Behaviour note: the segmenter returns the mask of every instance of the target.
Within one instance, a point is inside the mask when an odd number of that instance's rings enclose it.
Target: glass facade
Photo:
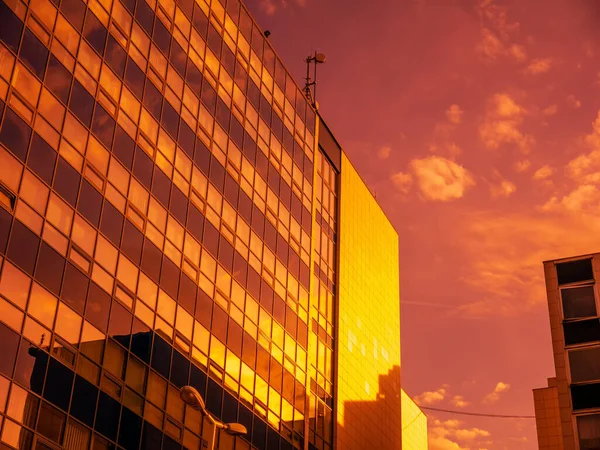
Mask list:
[[[402,425],[402,450],[428,450],[428,435],[427,416],[423,413],[419,407],[406,392],[402,388],[401,393]]]
[[[376,365],[351,375],[353,383],[362,377],[376,389],[377,373],[386,374],[388,387],[399,381],[399,326],[397,236],[346,158],[347,177],[318,147],[316,114],[239,0],[0,0],[0,445],[21,449],[193,449],[207,447],[213,433],[210,421],[182,402],[178,389],[188,384],[200,391],[210,412],[223,421],[243,423],[249,434],[236,438],[220,432],[217,449],[332,449],[335,443],[336,405],[354,398],[337,377],[356,369],[356,358],[335,354],[337,316],[346,309],[354,321],[363,313],[369,333],[354,331],[375,344]],[[345,250],[338,245],[337,230],[346,220],[358,223],[347,227]],[[381,315],[370,316],[368,301],[382,302]],[[355,194],[374,220],[350,200]],[[340,341],[346,346],[348,314]],[[377,239],[365,239],[363,233],[376,233]]]
[[[337,370],[337,422],[339,427],[336,440],[338,448],[349,449],[383,448],[388,449],[401,449],[400,371],[400,321],[398,235],[363,181],[346,156],[342,152],[341,167],[339,254],[339,275],[338,306],[339,312]]]

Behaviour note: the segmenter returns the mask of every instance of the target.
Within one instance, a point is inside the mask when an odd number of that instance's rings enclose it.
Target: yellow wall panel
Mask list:
[[[402,450],[427,450],[428,446],[428,440],[427,417],[403,389],[401,392],[402,418]]]
[[[379,450],[401,449],[400,373],[400,326],[398,238],[397,233],[346,156],[342,153],[340,200],[339,266],[338,385],[337,391],[338,423],[337,444],[340,449],[358,449],[375,448]]]

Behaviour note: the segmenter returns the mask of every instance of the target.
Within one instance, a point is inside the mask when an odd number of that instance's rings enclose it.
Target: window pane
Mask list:
[[[20,307],[24,309],[26,305],[31,279],[13,265],[8,262],[5,262],[0,281],[0,293]]]
[[[594,289],[592,285],[583,287],[568,289],[563,289],[561,293],[563,305],[564,317],[565,319],[595,316],[596,312]]]
[[[581,450],[594,450],[600,448],[600,414],[593,415],[581,416],[577,418],[580,446]]]
[[[571,379],[572,383],[600,380],[600,347],[595,347],[593,348],[589,348],[569,351],[569,359],[571,374]]]

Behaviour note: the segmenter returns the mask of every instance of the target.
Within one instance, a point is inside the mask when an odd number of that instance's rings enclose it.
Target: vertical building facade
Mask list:
[[[212,424],[180,400],[179,389],[188,384],[200,391],[210,412],[224,422],[243,423],[248,435],[236,438],[219,432],[216,449],[359,449],[366,442],[388,449],[400,448],[400,357],[397,235],[333,137],[239,0],[0,0],[0,444],[17,449],[193,449],[211,446]],[[376,402],[378,407],[346,414],[347,406],[360,401]]]
[[[552,379],[548,389],[534,393],[534,397],[537,401],[536,413],[540,443],[553,446],[540,448],[563,448],[567,450],[590,450],[600,448],[600,325],[597,281],[600,274],[600,254],[544,262],[544,267],[549,310],[556,378]],[[544,441],[541,437],[547,432],[555,433],[556,423],[552,426],[542,427],[545,418],[550,418],[552,422],[556,416],[554,402],[557,402],[561,438],[554,438]],[[538,401],[544,396],[544,408]]]
[[[533,392],[538,443],[539,450],[564,450],[562,435],[562,429],[560,415],[560,409],[558,399],[558,391],[555,377],[548,380],[548,387],[544,388],[534,389]]]
[[[427,417],[409,395],[402,389],[401,394],[402,422],[402,450],[428,450],[428,426]]]

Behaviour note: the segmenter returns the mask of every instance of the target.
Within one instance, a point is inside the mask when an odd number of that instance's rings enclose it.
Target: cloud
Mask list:
[[[278,12],[282,8],[286,8],[292,3],[300,7],[306,7],[306,0],[259,0],[259,6],[268,16],[272,16]]]
[[[378,154],[379,159],[384,160],[388,159],[390,155],[391,151],[391,147],[389,146],[384,146],[379,149]]]
[[[533,176],[533,180],[544,180],[548,178],[554,174],[555,170],[551,167],[547,165],[545,165],[540,168],[534,172]]]
[[[592,124],[592,131],[581,138],[579,143],[580,147],[589,151],[581,154],[568,162],[566,168],[567,175],[572,179],[580,183],[596,183],[600,182],[600,110],[595,120]]]
[[[440,402],[444,400],[447,394],[448,385],[444,385],[438,389],[434,391],[427,391],[422,393],[414,398],[415,402],[419,405],[432,405]]]
[[[491,185],[490,190],[492,198],[507,198],[516,191],[516,185],[508,180],[502,180],[499,184]]]
[[[410,167],[416,179],[421,193],[424,199],[436,201],[449,201],[461,198],[469,188],[475,185],[474,179],[470,172],[462,166],[448,159],[437,156],[432,156],[427,158],[411,160]]]
[[[546,116],[552,116],[558,113],[558,107],[556,104],[552,104],[554,105],[551,105],[542,110],[542,114]]]
[[[496,386],[492,392],[484,397],[483,402],[483,403],[487,404],[496,403],[500,398],[500,394],[509,390],[510,389],[510,385],[506,383],[502,382],[498,382]]]
[[[575,96],[571,94],[572,95],[568,95],[566,99],[568,105],[576,109],[580,107],[581,105],[581,101],[577,100]]]
[[[492,62],[504,58],[512,59],[517,62],[524,62],[527,58],[527,52],[524,46],[515,43],[512,37],[518,32],[519,26],[519,22],[512,22],[508,20],[506,8],[497,5],[491,0],[481,0],[478,5],[478,11],[482,25],[481,30],[481,36],[476,46],[476,52],[483,61]]]
[[[442,421],[434,417],[430,417],[428,430],[429,450],[467,450],[470,448],[480,448],[480,439],[490,437],[490,432],[480,428],[463,428],[463,422],[456,420],[450,420]],[[463,446],[468,444],[468,448]]]
[[[459,120],[462,112],[453,111],[450,115],[448,114],[452,108],[446,111],[448,121],[440,122],[436,124],[433,130],[432,138],[428,145],[430,153],[440,156],[454,158],[458,156],[462,153],[461,149],[454,141],[454,132],[457,127],[457,123],[453,123],[452,120]]]
[[[446,116],[451,123],[455,124],[459,124],[461,123],[464,112],[460,107],[459,105],[455,104],[454,104],[450,106],[446,112]]]
[[[504,145],[511,144],[520,149],[522,153],[527,154],[535,142],[533,136],[523,133],[520,128],[527,110],[520,105],[509,95],[505,93],[496,93],[489,99],[484,120],[480,123],[479,130],[479,135],[481,140],[486,147],[490,149],[497,149]]]
[[[600,190],[595,185],[581,185],[565,196],[554,196],[544,204],[541,208],[544,211],[548,211],[562,213],[573,213],[588,212],[592,213],[599,210],[600,204]]]
[[[398,172],[391,176],[391,180],[393,184],[398,191],[403,194],[408,194],[413,183],[413,177],[410,173]]]
[[[544,275],[542,261],[550,260],[571,255],[584,254],[600,250],[598,239],[600,232],[600,207],[600,195],[596,187],[585,187],[564,197],[557,197],[539,208],[523,208],[522,212],[503,213],[496,211],[458,211],[456,217],[449,220],[453,225],[449,238],[463,251],[463,257],[467,262],[459,278],[478,299],[460,306],[448,314],[474,318],[490,316],[512,317],[546,302]]]
[[[452,405],[459,408],[465,408],[465,407],[470,405],[470,402],[466,401],[463,396],[459,395],[454,395],[451,401]]]
[[[525,70],[525,73],[533,75],[543,74],[548,72],[551,69],[554,62],[552,58],[536,58],[531,61]]]
[[[531,162],[528,160],[520,160],[522,161],[517,161],[514,165],[514,167],[517,172],[523,172],[529,169],[531,165]]]

